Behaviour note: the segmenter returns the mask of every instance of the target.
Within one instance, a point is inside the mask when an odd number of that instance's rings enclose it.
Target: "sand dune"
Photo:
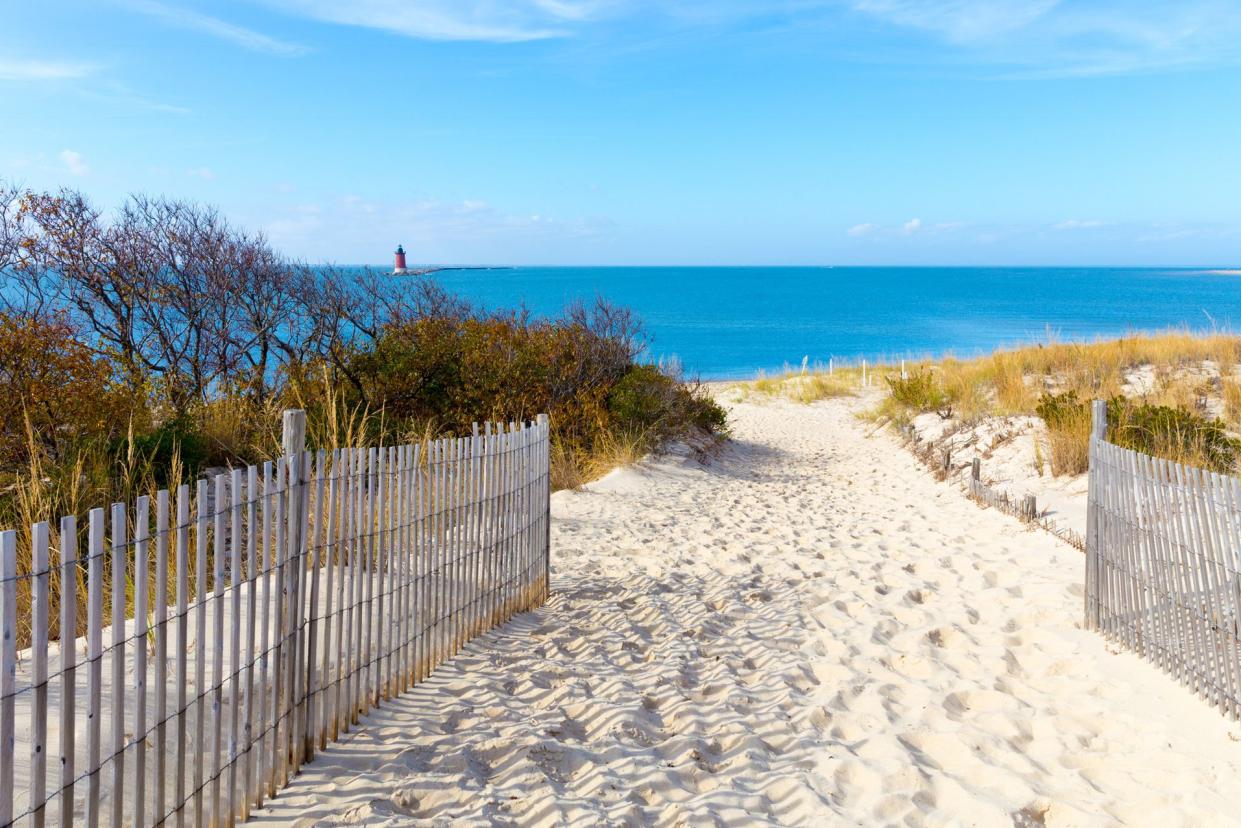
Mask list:
[[[424,685],[370,715],[362,726],[318,758],[255,821],[270,824],[609,824],[1202,825],[1241,822],[1241,731],[1149,665],[1080,629],[1082,555],[1043,533],[971,504],[954,486],[934,482],[909,454],[884,435],[868,438],[845,400],[804,407],[787,404],[734,406],[735,443],[708,464],[677,454],[553,497],[554,596],[549,604],[478,640]]]

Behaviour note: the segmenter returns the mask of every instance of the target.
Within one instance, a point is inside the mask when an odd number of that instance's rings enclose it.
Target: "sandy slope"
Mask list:
[[[311,824],[407,824],[419,820],[533,824],[775,824],[1198,825],[1241,820],[1241,731],[1153,668],[1079,629],[1081,554],[998,513],[977,508],[952,487],[935,481],[887,436],[868,438],[843,401],[806,406],[735,406],[736,445],[708,465],[674,456],[553,498],[554,600],[475,643],[422,687],[371,715],[363,726],[314,762],[257,820]]]

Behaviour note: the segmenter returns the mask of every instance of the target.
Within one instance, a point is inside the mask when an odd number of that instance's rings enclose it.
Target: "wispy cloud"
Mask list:
[[[441,40],[470,40],[500,42],[518,42],[564,36],[570,33],[569,25],[589,19],[606,4],[600,0],[520,0],[505,3],[492,0],[422,0],[418,2],[403,0],[352,0],[346,3],[335,0],[266,0],[269,4],[292,13],[327,22],[377,29],[411,37]]]
[[[192,111],[187,107],[150,98],[130,88],[127,84],[113,80],[101,80],[88,86],[77,90],[77,94],[90,99],[107,103],[113,106],[177,115],[186,115]]]
[[[263,228],[276,246],[310,258],[331,259],[340,256],[340,239],[349,239],[348,245],[362,247],[356,261],[377,261],[398,241],[406,245],[415,261],[426,261],[430,250],[460,250],[458,257],[485,255],[485,250],[526,245],[564,244],[579,240],[599,240],[611,228],[607,222],[577,218],[564,219],[540,214],[507,212],[477,198],[452,202],[428,197],[399,201],[376,200],[356,195],[348,195],[331,201],[299,204],[287,208]]]
[[[999,0],[682,0],[673,4],[649,0],[387,0],[256,0],[292,14],[332,23],[372,28],[415,38],[515,42],[567,36],[626,21],[646,37],[651,29],[669,23],[682,33],[721,28],[775,27],[785,32],[842,32],[862,21],[870,33],[887,31],[901,38],[900,60],[977,65],[993,76],[1025,77],[1115,74],[1241,62],[1241,5],[1221,0]],[[935,49],[922,53],[908,51],[906,33],[920,33]],[[883,49],[867,50],[865,60],[883,59]]]
[[[213,180],[217,177],[213,170],[208,167],[203,166],[189,169],[185,172],[188,176],[201,179],[207,181]]]
[[[1063,249],[1090,250],[1098,245],[1100,234],[1111,241],[1148,246],[1184,239],[1200,239],[1205,241],[1234,240],[1241,237],[1241,223],[1217,222],[1182,223],[1154,222],[1122,222],[1093,219],[1070,219],[1054,223],[1042,222],[986,223],[955,221],[924,221],[913,219],[907,222],[882,224],[868,223],[856,225],[846,231],[849,236],[865,240],[859,243],[895,250],[940,247],[948,243],[962,245],[962,249],[1000,244],[1058,246]]]
[[[90,76],[98,70],[93,64],[60,61],[0,59],[0,80],[11,81],[35,81],[82,78]]]
[[[59,153],[59,158],[71,175],[78,176],[86,176],[89,172],[89,167],[80,153],[66,148]]]
[[[855,0],[854,9],[899,25],[931,30],[959,43],[974,43],[993,39],[1030,26],[1060,5],[1059,0]]]
[[[1157,0],[1080,0],[1076,3],[1059,0],[852,0],[853,10],[899,27],[924,31],[954,47],[959,56],[993,67],[1005,67],[1005,74],[1020,77],[1074,76],[1112,74],[1180,68],[1241,60],[1241,6],[1216,0],[1180,0],[1174,3]]]
[[[251,29],[191,9],[154,0],[125,0],[125,5],[132,10],[152,17],[176,27],[199,32],[233,43],[248,50],[282,56],[295,56],[308,52],[306,46],[275,38]]]

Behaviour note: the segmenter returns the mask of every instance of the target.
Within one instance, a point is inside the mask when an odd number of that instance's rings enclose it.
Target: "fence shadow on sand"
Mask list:
[[[669,573],[663,576],[555,578],[551,601],[478,638],[423,685],[377,709],[348,738],[322,752],[287,791],[251,818],[258,824],[392,818],[416,820],[470,818],[518,824],[678,821],[685,818],[742,819],[761,814],[779,823],[797,822],[824,808],[823,796],[802,782],[828,717],[804,698],[819,682],[798,658],[808,620],[790,594],[773,593],[758,576],[746,579]]]

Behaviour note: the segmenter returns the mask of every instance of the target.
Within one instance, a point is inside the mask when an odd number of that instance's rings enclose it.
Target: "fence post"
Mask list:
[[[291,409],[283,411],[282,432],[282,452],[286,459],[287,478],[286,495],[286,562],[284,593],[285,612],[281,620],[281,637],[286,643],[288,694],[287,718],[281,751],[284,755],[283,767],[295,773],[297,769],[295,753],[301,746],[297,743],[302,701],[298,695],[301,689],[298,680],[304,673],[304,666],[300,660],[304,653],[301,640],[299,581],[304,568],[303,545],[306,530],[307,514],[304,508],[303,489],[305,480],[304,461],[306,418],[304,410]],[[278,670],[286,665],[277,665]]]
[[[1087,629],[1097,630],[1099,626],[1099,606],[1098,599],[1099,577],[1099,489],[1098,444],[1106,438],[1107,418],[1107,402],[1102,400],[1093,400],[1091,406],[1091,432],[1089,440],[1088,495],[1084,600],[1085,624]]]
[[[16,531],[8,530],[0,534],[0,819],[6,826],[12,822],[15,789],[14,782],[16,663],[17,618],[16,607],[17,590]]]
[[[545,413],[540,413],[537,420],[541,430],[543,455],[540,461],[540,467],[543,471],[543,479],[542,483],[546,497],[545,498],[543,518],[544,530],[543,548],[544,562],[544,581],[543,598],[544,602],[550,595],[550,498],[551,494],[550,473],[550,429],[549,416]]]
[[[1101,440],[1106,439],[1107,417],[1107,402],[1099,399],[1092,402],[1092,421],[1091,438]]]

